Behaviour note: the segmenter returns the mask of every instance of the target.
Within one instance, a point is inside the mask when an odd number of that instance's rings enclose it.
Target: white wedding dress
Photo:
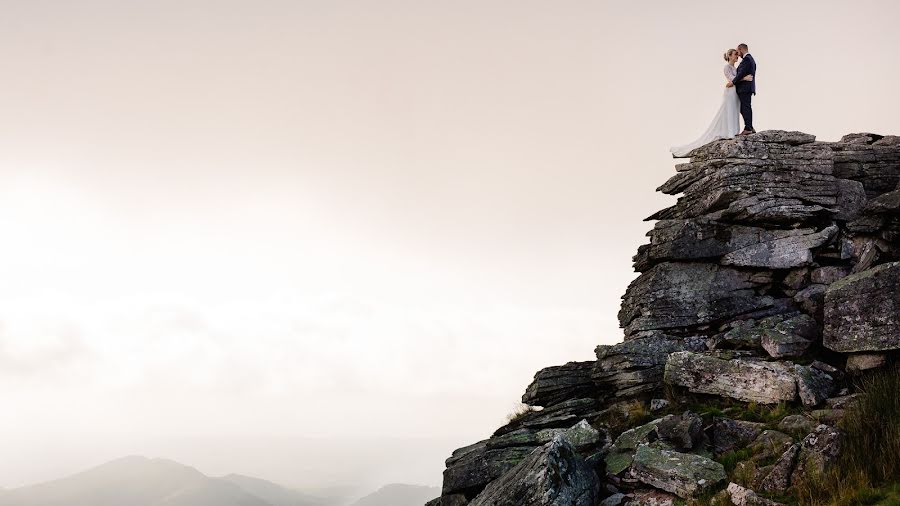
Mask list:
[[[735,87],[726,87],[724,93],[721,105],[710,126],[700,138],[689,144],[671,148],[672,155],[677,158],[686,157],[692,150],[716,140],[732,138],[740,132],[740,104]],[[724,75],[727,81],[732,81],[736,75],[736,68],[727,63],[724,68]]]

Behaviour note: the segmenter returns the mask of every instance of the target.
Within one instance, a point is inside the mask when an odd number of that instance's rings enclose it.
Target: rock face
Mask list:
[[[593,381],[614,392],[616,397],[628,397],[659,390],[662,385],[664,366],[669,354],[678,351],[700,351],[706,348],[704,339],[697,337],[677,338],[657,332],[648,336],[634,339],[610,346],[599,345],[595,351],[597,358],[592,374]]]
[[[656,221],[633,260],[638,276],[627,286],[617,315],[624,334],[621,342],[597,346],[594,360],[557,365],[540,370],[521,398],[531,408],[496,430],[490,438],[455,451],[447,461],[440,506],[488,505],[610,505],[668,504],[715,491],[735,504],[776,505],[763,494],[788,494],[837,460],[843,435],[833,426],[853,404],[854,375],[900,359],[900,137],[864,133],[847,135],[838,142],[817,142],[814,136],[800,132],[770,131],[711,143],[696,150],[658,190],[677,197],[675,204],[649,216]],[[738,461],[731,476],[709,456]],[[776,425],[785,432],[765,429]]]
[[[849,276],[833,283],[828,289],[825,296],[825,308],[824,345],[833,350],[841,352],[856,352],[900,349],[900,262],[882,264],[872,268]]]
[[[570,399],[588,397],[596,388],[591,378],[591,372],[594,366],[594,361],[589,362],[571,362],[561,366],[549,367],[542,370],[536,374],[533,382],[528,387],[522,398],[522,403],[533,406],[551,406]]]
[[[594,506],[599,499],[600,482],[594,470],[584,462],[562,436],[557,436],[553,441],[534,451],[530,455],[504,475],[491,483],[468,504],[472,506],[517,506],[522,505],[545,506]]]

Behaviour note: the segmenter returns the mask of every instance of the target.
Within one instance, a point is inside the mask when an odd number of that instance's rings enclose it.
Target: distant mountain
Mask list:
[[[383,487],[377,491],[358,500],[351,506],[421,506],[426,502],[440,495],[440,488],[434,487],[399,484],[391,484]]]
[[[116,460],[65,478],[31,486],[8,490],[0,495],[0,506],[320,506],[321,503],[305,501],[298,495],[290,503],[290,492],[274,484],[245,477],[213,478],[204,475],[195,469],[169,460],[133,456]],[[264,497],[279,501],[269,503]],[[252,491],[261,492],[261,496],[255,495]]]
[[[264,480],[247,476],[235,474],[230,474],[220,479],[227,481],[236,485],[246,492],[251,494],[263,500],[268,504],[272,506],[325,506],[331,503],[328,500],[283,487],[277,484]]]
[[[14,489],[0,489],[0,506],[333,506],[350,502],[338,497],[338,489],[332,490],[334,497],[304,493],[261,479],[235,474],[219,477],[209,477],[194,468],[169,460],[131,456],[112,461],[80,473],[52,481]],[[351,506],[419,506],[439,495],[439,489],[434,487],[394,484],[386,486],[356,502]]]

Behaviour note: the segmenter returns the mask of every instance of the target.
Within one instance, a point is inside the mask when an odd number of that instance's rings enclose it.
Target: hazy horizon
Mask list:
[[[4,63],[0,123],[0,233],[5,240],[0,271],[0,392],[8,407],[0,415],[0,488],[52,480],[128,454],[169,458],[211,474],[241,473],[297,487],[354,482],[371,489],[390,482],[439,485],[444,460],[452,450],[486,437],[502,424],[538,368],[592,358],[595,345],[621,340],[615,313],[632,274],[631,259],[651,224],[641,220],[673,201],[653,191],[674,172],[668,147],[688,142],[703,132],[720,101],[724,50],[746,41],[760,68],[754,106],[756,129],[801,130],[831,141],[851,132],[900,133],[893,88],[900,74],[889,49],[900,44],[893,22],[900,10],[893,2],[755,2],[742,10],[720,2],[470,1],[161,0],[154,2],[0,0],[0,54]]]

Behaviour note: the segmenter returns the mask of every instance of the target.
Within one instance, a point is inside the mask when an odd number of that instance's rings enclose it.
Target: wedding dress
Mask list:
[[[731,138],[740,133],[740,104],[735,87],[726,87],[724,93],[721,105],[710,126],[700,138],[690,144],[674,147],[670,149],[674,157],[686,157],[692,150],[716,140]],[[736,68],[727,63],[724,68],[724,75],[727,81],[732,81],[736,75]]]

